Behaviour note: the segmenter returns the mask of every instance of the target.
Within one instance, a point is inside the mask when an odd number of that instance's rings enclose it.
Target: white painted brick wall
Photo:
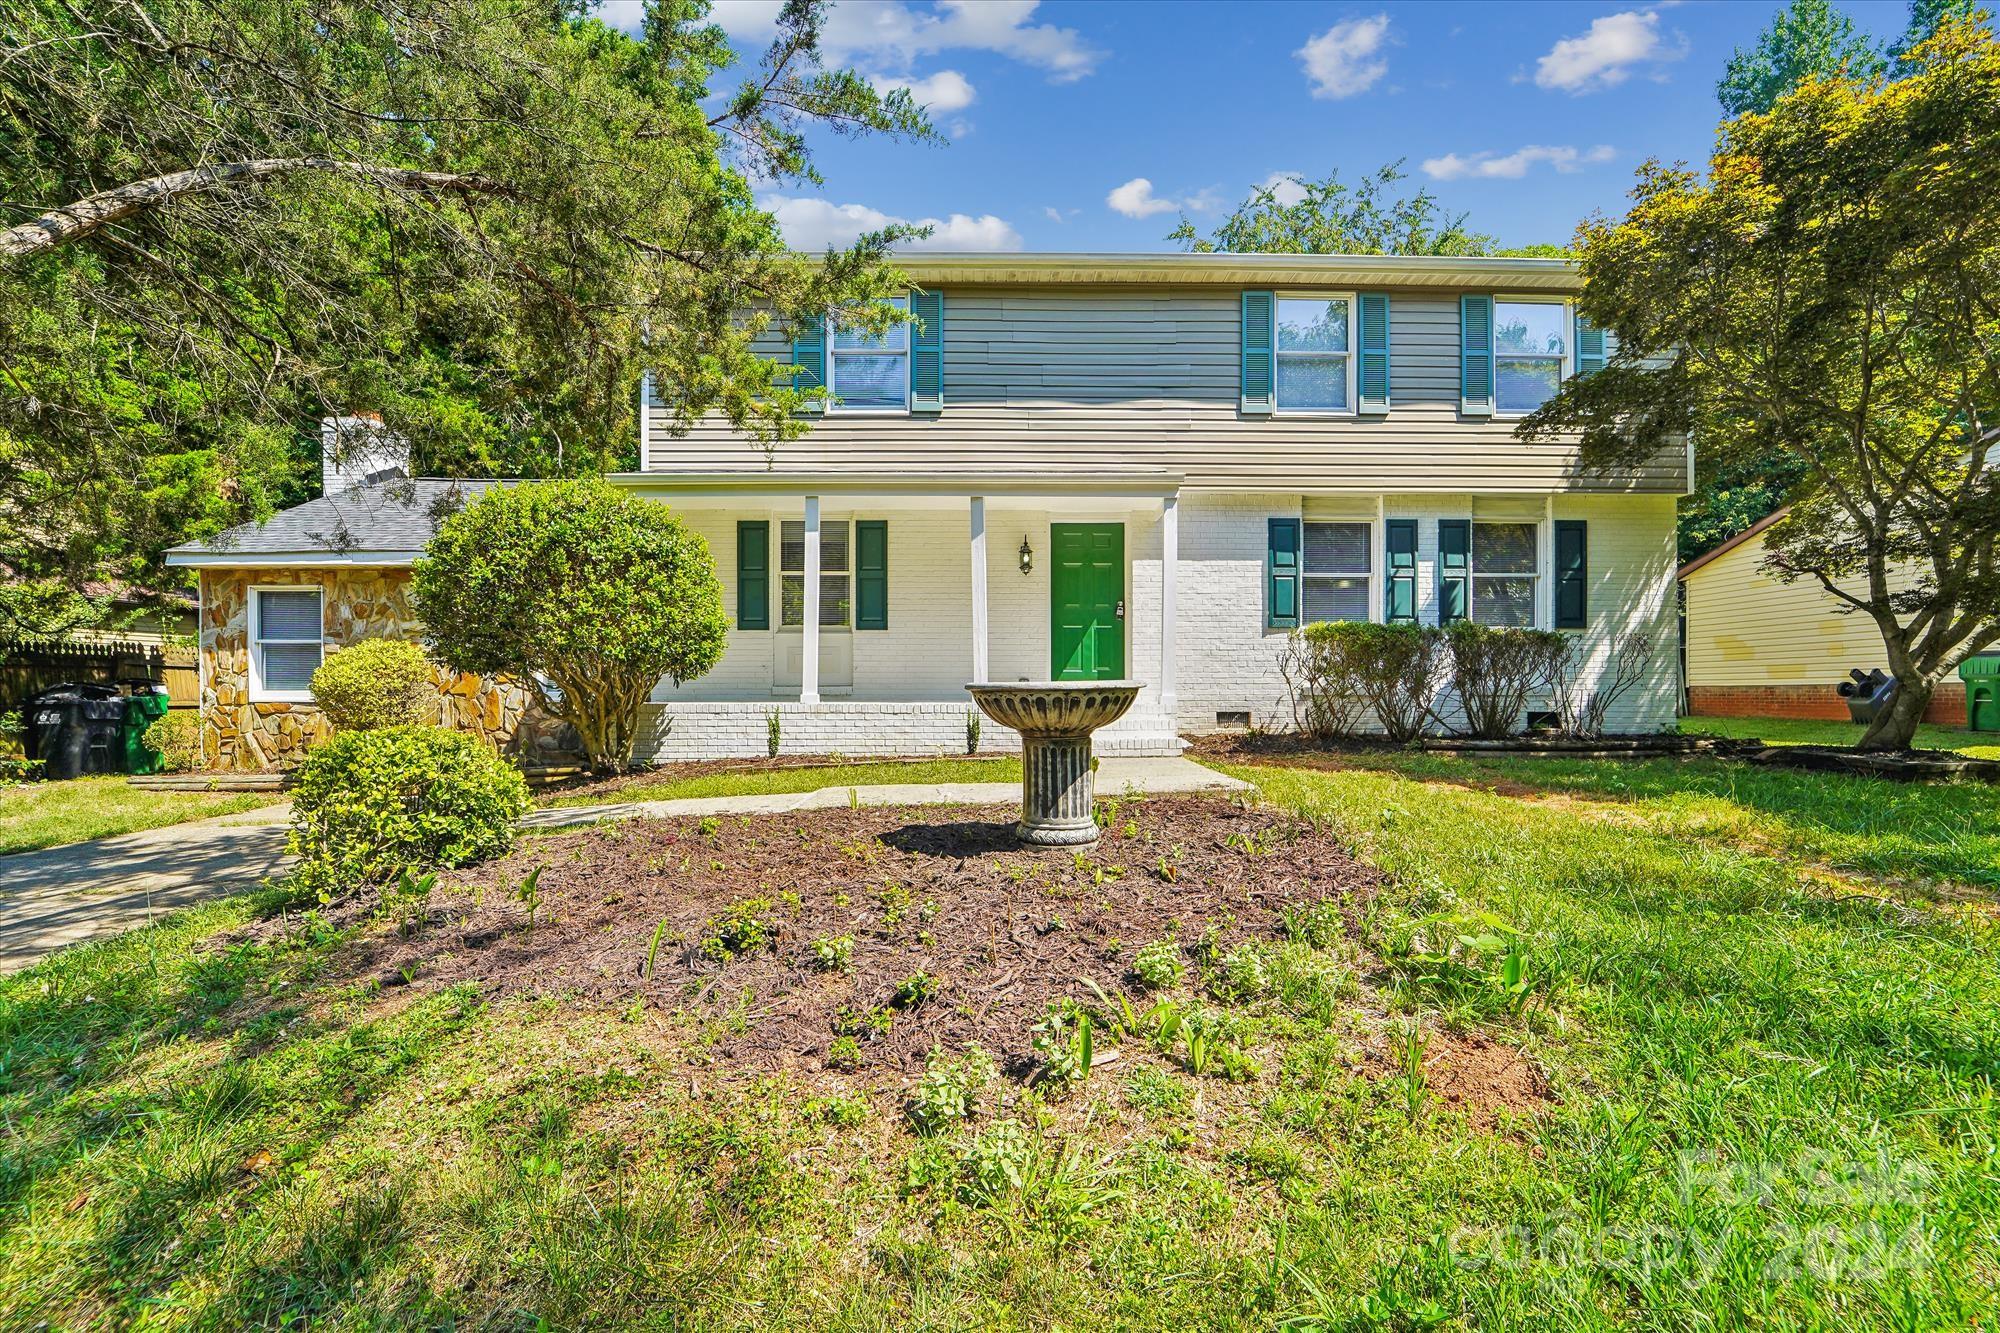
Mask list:
[[[825,518],[884,518],[890,527],[889,630],[852,632],[853,688],[809,710],[772,684],[773,631],[732,631],[723,660],[711,674],[677,689],[663,682],[637,752],[642,760],[764,755],[768,712],[779,709],[786,753],[962,754],[971,662],[968,516],[963,500],[922,508],[824,508]],[[1179,504],[1178,731],[1213,730],[1219,711],[1248,711],[1259,726],[1288,727],[1291,716],[1277,665],[1287,634],[1263,629],[1266,523],[1273,516],[1375,517],[1374,497],[1302,497],[1277,494],[1186,494]],[[988,501],[988,571],[991,676],[997,680],[1045,679],[1049,673],[1049,526],[1052,521],[1121,521],[1127,526],[1128,673],[1144,686],[1135,712],[1104,737],[1104,749],[1165,750],[1171,730],[1159,715],[1160,531],[1158,505],[1049,508]],[[1657,643],[1652,674],[1611,716],[1613,731],[1652,730],[1672,725],[1678,694],[1673,596],[1674,499],[1666,496],[1560,496],[1554,516],[1589,521],[1590,638],[1602,653],[1618,627],[1633,620],[1652,626]],[[1543,517],[1540,497],[1386,497],[1385,516],[1419,519],[1419,616],[1428,624],[1437,619],[1437,519],[1448,517]],[[798,507],[762,511],[689,508],[680,515],[709,539],[734,625],[736,521],[744,517],[772,521],[775,562],[779,521],[802,514]],[[1018,748],[1018,739],[988,723],[983,749]],[[1032,573],[1019,572],[1018,549],[1024,535],[1035,553]]]

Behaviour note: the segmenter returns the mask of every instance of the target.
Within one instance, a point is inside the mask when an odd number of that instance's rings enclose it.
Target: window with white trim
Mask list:
[[[1502,414],[1524,414],[1534,411],[1555,395],[1569,368],[1569,308],[1566,302],[1494,299],[1495,410]]]
[[[1274,323],[1275,401],[1277,412],[1346,413],[1353,411],[1355,362],[1352,352],[1352,297],[1344,295],[1278,296]]]
[[[1488,626],[1531,627],[1535,624],[1539,570],[1538,524],[1525,521],[1492,522],[1474,521],[1471,534],[1471,620]]]
[[[879,335],[842,325],[836,316],[826,350],[832,411],[886,412],[909,409],[910,324],[901,320]],[[882,303],[907,314],[908,297],[891,297]]]
[[[252,696],[257,699],[298,701],[310,699],[310,679],[323,660],[323,594],[319,588],[265,588],[252,590],[251,627]]]
[[[851,574],[849,524],[847,520],[822,521],[820,527],[820,592],[819,625],[824,628],[846,628],[850,623],[851,597]],[[781,622],[782,627],[802,627],[804,622],[805,588],[805,532],[803,520],[786,520],[781,523],[780,580]]]
[[[1373,531],[1369,521],[1331,522],[1306,521],[1303,525],[1303,550],[1301,623],[1369,620],[1373,603],[1372,578]]]

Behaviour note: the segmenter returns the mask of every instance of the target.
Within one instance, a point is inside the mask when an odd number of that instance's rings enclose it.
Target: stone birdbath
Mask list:
[[[982,712],[996,723],[1019,732],[1023,742],[1022,816],[1015,830],[1018,840],[1035,845],[1076,846],[1094,843],[1099,837],[1093,814],[1094,782],[1091,733],[1122,718],[1135,701],[1141,685],[1134,681],[1055,681],[1006,684],[968,684],[967,689]]]

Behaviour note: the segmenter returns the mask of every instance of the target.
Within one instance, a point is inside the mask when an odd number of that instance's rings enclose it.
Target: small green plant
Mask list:
[[[1087,1080],[1094,1060],[1093,1024],[1090,1016],[1071,1001],[1059,1000],[1049,1004],[1042,1020],[1033,1027],[1032,1048],[1043,1062],[1038,1077],[1039,1086],[1058,1092]]]
[[[427,914],[429,898],[436,884],[437,876],[435,871],[414,877],[407,867],[399,872],[396,882],[384,889],[384,906],[395,918],[402,933],[411,933]]]
[[[644,975],[648,977],[655,975],[657,956],[669,923],[669,917],[663,916],[652,934],[645,961]]]
[[[967,1202],[985,1206],[1023,1188],[1035,1153],[1034,1141],[1019,1120],[1008,1118],[985,1126],[968,1146],[959,1166],[961,1194]]]
[[[859,1068],[862,1062],[862,1053],[858,1039],[852,1035],[843,1034],[835,1037],[830,1044],[826,1062],[830,1068],[843,1071],[851,1071]]]
[[[1269,993],[1272,988],[1270,969],[1262,950],[1252,944],[1241,944],[1230,950],[1208,974],[1206,980],[1208,991],[1218,999],[1227,1002],[1238,1002],[1259,998]]]
[[[696,828],[702,838],[713,839],[718,836],[721,825],[719,818],[711,815],[701,818]]]
[[[181,709],[168,712],[151,723],[143,734],[144,745],[161,757],[163,768],[169,772],[184,772],[198,770],[204,766],[205,760],[200,730],[200,712],[192,709]]]
[[[1417,1020],[1411,1019],[1402,1025],[1397,1037],[1397,1051],[1399,1074],[1397,1082],[1406,1115],[1413,1123],[1421,1117],[1429,1096],[1425,1059],[1429,1038]]]
[[[1182,979],[1184,968],[1181,946],[1177,940],[1170,937],[1146,944],[1135,952],[1130,972],[1137,983],[1150,990],[1161,990],[1177,985]]]
[[[891,1003],[893,1007],[905,1011],[914,1009],[935,998],[940,987],[936,977],[921,969],[907,976],[897,987]]]
[[[773,708],[767,713],[767,753],[769,757],[775,758],[780,754],[782,734],[782,715],[779,709]]]
[[[1180,864],[1184,856],[1184,848],[1177,844],[1168,852],[1159,857],[1154,870],[1155,876],[1167,883],[1178,883],[1180,879]]]
[[[965,750],[968,755],[977,754],[981,741],[982,723],[981,714],[976,710],[967,710],[965,726]]]
[[[894,1012],[878,1006],[846,1005],[835,1016],[834,1027],[837,1034],[860,1040],[876,1040],[887,1034],[893,1026]]]
[[[911,893],[906,887],[887,882],[877,894],[877,901],[881,905],[884,924],[892,928],[900,924],[908,914],[911,903]]]
[[[831,1096],[809,1100],[806,1105],[807,1112],[826,1123],[841,1128],[852,1128],[865,1122],[868,1117],[869,1109],[867,1101],[860,1097]]]
[[[1329,898],[1308,904],[1288,903],[1281,908],[1282,927],[1287,938],[1318,948],[1328,948],[1345,938],[1345,928],[1337,903]]]
[[[521,903],[526,913],[528,926],[531,930],[535,923],[535,918],[542,903],[542,898],[539,889],[539,881],[543,870],[542,866],[537,865],[515,886],[511,895],[515,900]]]
[[[724,964],[734,957],[774,946],[779,928],[772,916],[773,905],[770,899],[759,897],[734,901],[723,913],[705,922],[700,950],[705,956]]]
[[[933,1048],[926,1058],[926,1067],[908,1108],[910,1120],[919,1133],[931,1134],[971,1117],[979,1093],[995,1077],[996,1069],[991,1056],[977,1045],[971,1045],[958,1057],[949,1056],[940,1048]]]
[[[822,971],[845,973],[851,971],[854,940],[851,935],[818,937],[810,945],[815,965]]]

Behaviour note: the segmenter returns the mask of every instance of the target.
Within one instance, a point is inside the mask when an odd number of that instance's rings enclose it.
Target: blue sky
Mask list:
[[[1712,89],[1733,49],[1751,44],[1778,5],[1757,0],[1636,6],[1569,2],[1362,4],[1033,0],[849,0],[836,6],[826,35],[831,57],[886,85],[910,86],[951,140],[942,148],[822,136],[815,144],[825,190],[761,190],[795,244],[816,249],[889,219],[933,221],[933,249],[1160,250],[1182,212],[1206,227],[1262,182],[1288,174],[1356,176],[1401,157],[1413,179],[1506,245],[1568,241],[1580,217],[1619,209],[1637,165],[1648,157],[1704,161],[1719,114]],[[718,0],[714,15],[751,62],[767,43],[778,0]],[[1878,39],[1901,32],[1906,14],[1898,0],[1848,0],[1844,10]],[[635,7],[609,0],[613,20]]]

